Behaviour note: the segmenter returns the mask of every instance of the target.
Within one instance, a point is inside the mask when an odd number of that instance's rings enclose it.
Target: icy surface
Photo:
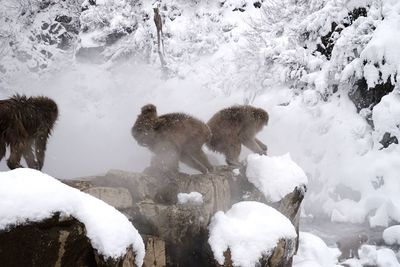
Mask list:
[[[134,227],[124,215],[111,206],[96,198],[64,184],[48,175],[35,170],[19,168],[12,171],[4,172],[0,172],[0,231],[16,225],[23,224],[27,222],[37,222],[52,217],[54,213],[60,212],[61,216],[72,216],[84,224],[86,229],[87,235],[90,240],[93,247],[106,257],[110,257],[117,258],[125,255],[127,247],[132,246],[136,256],[136,264],[141,267],[145,252],[142,238]]]
[[[249,201],[245,201],[234,204],[226,213],[221,211],[217,212],[213,217],[209,226],[209,242],[215,258],[219,264],[223,264],[224,260],[223,253],[229,248],[231,252],[232,260],[235,266],[249,267],[254,266],[263,255],[269,255],[272,251],[280,239],[290,238],[295,238],[297,234],[293,225],[285,216],[273,208],[262,203]]]
[[[189,193],[178,193],[177,198],[178,196],[178,204],[186,204],[199,205],[203,204],[203,196],[201,193],[197,192],[191,192]]]
[[[269,156],[254,154],[252,154],[247,157],[247,163],[246,176],[249,180],[252,183],[263,193],[266,199],[273,202],[277,202],[290,193],[299,185],[307,185],[308,182],[307,177],[303,170],[291,159],[290,154],[286,154],[282,156]]]

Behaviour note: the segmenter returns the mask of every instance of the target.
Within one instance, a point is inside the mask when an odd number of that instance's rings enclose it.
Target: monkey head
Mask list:
[[[44,112],[41,113],[45,115],[46,115],[46,120],[51,126],[57,120],[58,116],[58,108],[56,103],[51,99],[47,97],[43,96],[40,96],[35,98],[30,98],[33,100],[31,100],[37,108]]]
[[[156,118],[157,114],[157,110],[155,105],[151,104],[148,104],[144,106],[141,109],[141,113],[142,115],[151,116],[155,116]]]

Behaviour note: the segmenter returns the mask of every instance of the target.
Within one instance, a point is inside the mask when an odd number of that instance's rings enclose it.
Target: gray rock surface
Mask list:
[[[253,200],[263,202],[276,208],[289,218],[298,230],[300,205],[306,191],[304,186],[300,186],[277,203],[267,203],[264,197],[252,184],[248,182],[243,170],[234,175],[233,168],[226,166],[219,166],[213,173],[207,174],[190,175],[176,172],[162,173],[155,169],[149,168],[143,173],[132,173],[113,169],[104,175],[81,178],[64,182],[101,199],[123,212],[132,222],[146,241],[146,257],[151,257],[146,262],[145,266],[217,266],[208,243],[208,225],[215,212],[220,210],[227,211],[234,203],[244,200]],[[298,239],[280,241],[272,255],[260,261],[261,266],[289,266],[297,247]],[[201,193],[204,201],[202,205],[187,205],[177,204],[177,193],[189,193],[193,191]]]

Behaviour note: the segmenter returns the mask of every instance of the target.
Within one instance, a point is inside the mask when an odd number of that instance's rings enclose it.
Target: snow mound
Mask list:
[[[280,200],[285,196],[293,191],[296,186],[305,185],[308,183],[307,177],[303,170],[292,160],[289,153],[285,154],[286,155],[272,157],[263,155],[251,154],[247,157],[247,166],[246,175],[250,182],[254,184],[264,195],[269,201],[276,202]]]
[[[131,244],[136,254],[136,263],[138,267],[142,265],[145,252],[143,240],[138,232],[124,215],[111,206],[96,198],[64,184],[50,176],[35,170],[21,168],[6,172],[0,172],[0,222],[0,231],[15,225],[22,224],[28,222],[37,222],[52,217],[54,213],[60,212],[62,216],[72,216],[86,225],[87,236],[91,241],[92,246],[106,257],[118,258],[124,255]]]
[[[298,267],[301,266],[307,266],[312,267],[310,266],[327,267],[334,266],[335,258],[331,251],[322,239],[310,233],[304,232],[299,232],[299,248],[297,253],[294,257],[294,266]]]
[[[383,232],[383,238],[386,244],[391,245],[396,245],[394,244],[400,245],[400,225],[396,225],[386,228]]]
[[[199,205],[203,204],[203,196],[201,193],[197,192],[191,192],[189,193],[178,193],[177,198],[178,196],[178,204],[186,204]]]
[[[208,241],[215,257],[219,264],[223,264],[224,260],[223,253],[229,248],[231,252],[231,256],[234,266],[239,266],[246,267],[255,266],[258,261],[263,255],[267,255],[272,252],[278,241],[283,238],[295,238],[297,234],[294,227],[289,219],[273,208],[262,203],[251,201],[245,201],[234,204],[226,213],[220,211],[214,214],[209,227],[209,232],[210,236]]]

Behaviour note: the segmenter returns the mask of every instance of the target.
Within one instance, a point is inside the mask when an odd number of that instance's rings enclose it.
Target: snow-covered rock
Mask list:
[[[308,182],[307,177],[303,170],[291,159],[290,154],[286,154],[282,156],[269,156],[254,154],[252,154],[247,157],[247,162],[246,175],[250,182],[254,184],[264,195],[267,200],[273,202],[279,201],[288,194],[292,192],[297,186],[306,185]]]
[[[325,243],[322,239],[317,236],[310,233],[304,232],[299,232],[299,247],[297,253],[293,259],[293,266],[299,267],[300,266],[312,266],[329,267],[333,266],[336,260],[331,250]]]
[[[0,230],[4,230],[13,227],[30,222],[39,222],[43,220],[51,218],[55,213],[59,213],[61,217],[66,216],[72,216],[84,224],[87,235],[94,249],[106,258],[118,258],[123,256],[131,245],[136,256],[136,262],[137,266],[141,266],[143,261],[145,251],[143,241],[138,232],[125,216],[109,205],[98,199],[66,185],[48,175],[35,170],[22,168],[11,171],[0,173],[0,197],[2,200],[0,204]]]
[[[216,259],[219,264],[223,264],[225,260],[224,254],[229,248],[231,255],[231,259],[234,266],[250,267],[256,265],[262,257],[270,257],[280,240],[285,240],[287,245],[297,236],[295,229],[291,222],[283,215],[273,208],[259,202],[245,201],[234,204],[226,213],[221,211],[217,212],[213,217],[209,226],[209,243]],[[293,244],[286,247],[289,251],[285,251],[283,257],[287,256],[291,258],[294,252]],[[286,258],[281,260],[285,262]]]
[[[400,225],[394,225],[396,226],[392,226],[385,229],[382,234],[383,239],[387,245],[400,245]]]
[[[199,205],[203,204],[203,195],[198,192],[192,192],[188,193],[178,193],[177,197],[178,199],[178,204],[186,204]]]

